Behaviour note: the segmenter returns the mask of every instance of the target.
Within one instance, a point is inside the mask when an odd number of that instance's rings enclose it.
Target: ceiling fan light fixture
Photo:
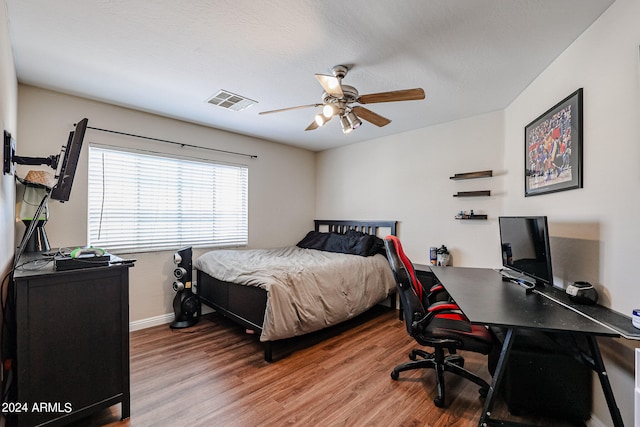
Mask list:
[[[316,124],[319,126],[323,126],[329,119],[324,116],[324,114],[316,114],[315,119]]]
[[[322,110],[322,114],[328,119],[334,116],[337,112],[337,107],[333,104],[325,104]]]
[[[362,125],[362,122],[351,110],[346,116],[349,124],[352,129],[356,129]]]
[[[384,127],[392,121],[362,106],[353,104],[370,104],[401,101],[425,100],[425,94],[422,88],[405,89],[360,95],[358,90],[350,85],[343,85],[342,80],[347,74],[350,66],[336,65],[331,70],[333,75],[321,74],[314,74],[323,89],[321,102],[319,103],[259,112],[259,114],[268,114],[319,106],[314,115],[314,119],[305,131],[314,130],[324,125],[334,117],[339,120],[343,133],[347,134],[358,128],[366,121],[378,127]]]
[[[343,133],[345,134],[349,134],[353,129],[346,116],[344,115],[340,117],[340,121]]]

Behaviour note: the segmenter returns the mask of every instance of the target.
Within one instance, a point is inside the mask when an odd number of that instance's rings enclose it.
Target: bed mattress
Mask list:
[[[380,254],[366,257],[290,246],[281,248],[246,250],[215,250],[202,255],[193,263],[196,268],[219,280],[246,286],[255,286],[264,289],[268,296],[260,341],[272,341],[305,334],[337,324],[356,316],[386,299],[395,289],[395,281],[386,257]]]

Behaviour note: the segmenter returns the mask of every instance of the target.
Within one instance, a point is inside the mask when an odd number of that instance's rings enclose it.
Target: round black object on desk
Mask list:
[[[570,285],[566,288],[566,293],[570,300],[576,303],[592,305],[597,303],[598,297],[597,291],[594,286],[587,282],[582,281],[578,281]]]

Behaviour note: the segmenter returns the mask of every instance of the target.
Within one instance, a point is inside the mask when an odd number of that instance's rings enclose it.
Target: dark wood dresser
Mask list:
[[[19,263],[31,262],[15,272],[16,356],[16,403],[21,406],[11,418],[20,426],[63,425],[115,404],[121,403],[122,419],[128,418],[130,413],[128,271],[132,264],[124,263],[62,271],[55,271],[53,262],[34,261],[38,253],[23,255]]]

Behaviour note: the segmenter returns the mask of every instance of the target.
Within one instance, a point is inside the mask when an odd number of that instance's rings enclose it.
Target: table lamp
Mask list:
[[[48,206],[47,200],[51,190],[55,183],[55,177],[51,173],[44,171],[37,171],[31,170],[24,179],[19,180],[25,187],[23,198],[20,208],[19,215],[20,220],[26,225],[25,233],[28,233],[32,222],[36,221],[35,228],[32,234],[28,238],[25,248],[25,252],[37,252],[50,250],[50,246],[48,240],[44,227],[49,217]],[[44,205],[38,214],[40,205],[44,200]]]

